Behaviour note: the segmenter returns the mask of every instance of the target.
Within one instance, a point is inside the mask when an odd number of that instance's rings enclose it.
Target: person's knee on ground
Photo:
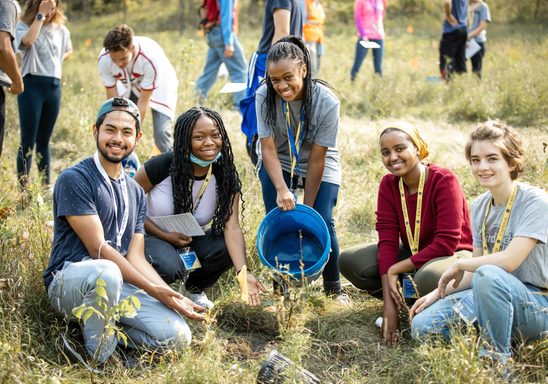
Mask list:
[[[382,299],[382,295],[381,282],[377,263],[370,263],[364,264],[364,251],[374,251],[376,256],[376,244],[372,244],[368,246],[359,245],[342,251],[339,256],[338,263],[338,267],[341,274],[355,286],[360,289],[377,298]]]
[[[182,261],[176,249],[169,243],[148,234],[145,238],[145,257],[166,283],[171,284],[179,280],[186,280],[187,274]]]

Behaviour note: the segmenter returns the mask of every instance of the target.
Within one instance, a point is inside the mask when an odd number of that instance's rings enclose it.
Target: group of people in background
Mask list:
[[[535,340],[548,331],[548,221],[548,195],[542,190],[516,180],[523,170],[524,150],[517,132],[498,120],[481,123],[470,135],[464,151],[473,175],[485,192],[472,204],[471,215],[459,180],[451,170],[426,162],[430,151],[419,129],[406,122],[389,123],[379,135],[379,156],[389,173],[380,180],[376,218],[378,242],[347,249],[340,254],[333,215],[343,178],[337,142],[341,105],[331,85],[317,77],[323,52],[325,12],[318,0],[266,0],[262,39],[247,68],[237,36],[237,1],[202,1],[202,23],[209,47],[204,71],[195,88],[204,101],[215,80],[221,62],[227,66],[232,82],[247,82],[247,89],[234,95],[234,104],[241,107],[249,152],[256,165],[266,213],[274,209],[293,210],[301,189],[303,203],[315,209],[327,224],[332,248],[323,273],[323,291],[343,306],[352,304],[341,288],[340,271],[353,285],[383,300],[382,335],[389,345],[396,341],[400,324],[399,310],[414,298],[409,314],[412,336],[420,341],[438,335],[449,338],[459,323],[477,327],[484,342],[480,353],[502,363],[510,357],[512,339]],[[43,275],[48,296],[56,313],[70,319],[73,309],[83,304],[101,310],[95,294],[100,279],[105,282],[108,308],[131,296],[137,296],[141,304],[136,316],[119,320],[132,348],[174,349],[188,345],[192,336],[186,319],[205,321],[204,310],[215,307],[204,291],[216,283],[223,273],[233,267],[245,302],[259,306],[265,287],[249,270],[239,216],[244,197],[230,142],[220,114],[206,107],[193,107],[176,118],[173,137],[170,130],[176,114],[177,75],[161,47],[151,39],[135,35],[128,25],[118,25],[107,33],[97,62],[108,100],[101,104],[92,128],[97,152],[61,173],[53,190],[54,236],[50,261]],[[44,182],[49,184],[49,140],[60,106],[61,64],[73,50],[58,0],[29,0],[15,31],[0,32],[0,43],[14,39],[22,58],[22,73],[18,72],[14,54],[1,57],[0,64],[12,80],[11,90],[18,95],[21,124],[21,145],[17,160],[20,183],[25,186],[35,145]],[[467,29],[467,0],[445,0],[446,22],[439,53],[450,57],[455,72],[461,72],[466,39],[473,38],[480,44],[473,70],[480,76],[489,11],[484,2],[471,0],[472,28]],[[375,73],[382,76],[386,0],[356,0],[355,11],[358,40],[350,79],[354,80],[367,53],[364,40],[378,44],[373,53]],[[81,323],[87,354],[101,364],[115,352],[117,341],[99,315]],[[161,154],[146,161],[132,178],[126,175],[121,163],[130,156],[142,135],[141,126],[149,106],[152,110],[155,143]],[[163,230],[150,218],[190,212],[206,234],[200,238]],[[12,0],[0,0],[0,5],[15,17]],[[187,265],[184,258],[193,253],[201,267]],[[472,316],[466,317],[454,308],[468,304]],[[413,288],[414,294],[407,296],[401,286]],[[171,288],[173,282],[180,282],[180,292]]]

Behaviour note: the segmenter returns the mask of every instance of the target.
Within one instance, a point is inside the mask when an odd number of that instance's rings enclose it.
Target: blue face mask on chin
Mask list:
[[[191,153],[190,156],[190,158],[191,162],[205,168],[206,167],[207,167],[213,163],[215,163],[222,155],[220,151],[215,158],[214,160],[208,161],[202,160],[198,158]]]

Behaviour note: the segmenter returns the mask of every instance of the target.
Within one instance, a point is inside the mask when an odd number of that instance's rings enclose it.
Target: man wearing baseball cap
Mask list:
[[[138,107],[130,100],[116,97],[108,100],[101,105],[92,131],[97,145],[96,153],[62,172],[56,182],[53,195],[54,237],[49,264],[43,275],[49,299],[56,313],[70,320],[74,319],[73,309],[81,305],[94,309],[103,315],[106,311],[98,302],[98,297],[102,297],[108,309],[130,296],[138,297],[140,304],[134,317],[121,317],[117,324],[127,336],[129,347],[155,349],[182,347],[191,341],[191,332],[186,322],[186,317],[197,320],[203,320],[204,316],[198,312],[201,308],[169,287],[144,258],[144,222],[146,215],[146,201],[144,193],[137,183],[124,174],[121,164],[122,160],[131,154],[141,136],[140,126],[141,121]],[[114,351],[118,340],[112,333],[114,324],[105,324],[105,318],[94,313],[80,324],[84,338],[86,351],[94,363],[104,363]]]

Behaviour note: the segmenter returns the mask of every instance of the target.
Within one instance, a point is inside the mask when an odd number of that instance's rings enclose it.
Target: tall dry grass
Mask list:
[[[91,382],[142,383],[158,382],[209,383],[253,383],[266,353],[275,348],[314,373],[327,383],[444,382],[497,383],[497,376],[475,357],[478,343],[473,335],[464,335],[449,345],[434,344],[416,345],[405,333],[402,342],[394,348],[385,348],[373,321],[382,311],[382,304],[351,287],[346,288],[356,305],[345,310],[323,297],[318,283],[301,290],[292,305],[291,323],[284,323],[283,309],[275,297],[266,295],[264,308],[250,309],[239,303],[237,285],[233,273],[227,273],[209,294],[217,303],[217,325],[191,324],[195,335],[192,347],[180,353],[170,353],[155,359],[155,367],[149,371],[133,372],[117,369],[104,375],[92,375],[79,366],[70,366],[56,350],[56,342],[65,325],[54,316],[45,295],[41,274],[48,260],[51,237],[51,198],[47,190],[32,184],[30,204],[25,210],[18,209],[19,197],[14,167],[18,138],[16,99],[8,96],[8,134],[0,167],[0,285],[0,382],[48,383]],[[339,138],[344,175],[335,217],[341,247],[375,240],[374,224],[377,187],[384,171],[378,155],[378,134],[389,119],[407,119],[422,128],[431,148],[431,162],[454,169],[470,201],[481,192],[472,178],[462,152],[466,136],[476,122],[491,117],[505,119],[518,127],[527,148],[527,165],[523,180],[546,188],[548,177],[546,156],[548,87],[543,75],[548,72],[546,28],[538,25],[491,25],[483,81],[465,75],[448,85],[425,78],[437,75],[435,46],[439,37],[439,23],[429,20],[410,20],[403,17],[388,21],[383,79],[374,76],[369,56],[355,84],[348,79],[355,44],[353,26],[328,26],[327,52],[322,64],[321,76],[333,84],[341,100],[341,122]],[[62,110],[52,140],[53,175],[95,151],[90,126],[104,94],[95,64],[104,32],[122,19],[121,13],[69,23],[75,49],[74,55],[64,66]],[[198,103],[192,89],[205,57],[206,45],[191,33],[183,36],[150,19],[167,20],[175,10],[174,2],[151,2],[148,9],[135,9],[127,16],[137,32],[150,35],[164,47],[180,78],[178,113]],[[217,83],[207,104],[221,111],[229,131],[246,201],[243,221],[251,267],[266,282],[270,274],[259,265],[254,242],[257,227],[264,214],[259,184],[245,152],[239,114],[230,110],[230,97],[217,94],[222,82]],[[543,382],[548,374],[546,342],[520,347],[513,366],[518,382]],[[136,150],[142,161],[150,155],[152,146],[150,117],[144,124],[144,136]],[[255,47],[259,35],[243,23],[240,36],[248,56]],[[409,24],[414,25],[413,33],[406,32]],[[153,359],[146,353],[142,359]]]

